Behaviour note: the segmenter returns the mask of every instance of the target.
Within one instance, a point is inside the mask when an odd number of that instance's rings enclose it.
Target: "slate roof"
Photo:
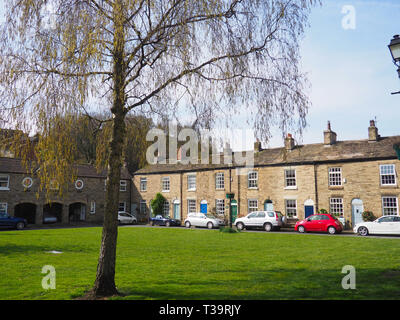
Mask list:
[[[400,145],[400,136],[392,136],[390,137],[380,137],[379,141],[373,142],[366,140],[337,141],[335,144],[328,146],[321,143],[295,146],[293,150],[287,152],[284,147],[267,149],[261,151],[254,154],[254,167],[271,166],[279,166],[322,163],[337,162],[351,162],[390,159],[397,159],[397,155],[394,149],[394,145]],[[198,171],[241,167],[236,165],[231,166],[224,164],[222,160],[220,165],[212,164],[203,165],[199,164],[190,164],[186,165],[180,164],[159,164],[149,165],[137,171],[132,175]]]

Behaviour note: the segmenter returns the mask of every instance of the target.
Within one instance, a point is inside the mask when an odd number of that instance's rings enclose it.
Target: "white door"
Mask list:
[[[364,212],[363,201],[360,199],[353,199],[352,204],[352,220],[353,226],[354,226],[359,223],[362,223],[363,221],[362,216],[363,210]]]

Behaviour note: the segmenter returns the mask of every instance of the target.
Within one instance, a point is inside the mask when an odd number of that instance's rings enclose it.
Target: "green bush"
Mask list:
[[[325,209],[321,209],[317,211],[319,212],[317,213],[324,214],[328,214],[328,211]]]
[[[157,193],[155,197],[155,199],[151,200],[150,205],[152,209],[152,212],[154,216],[163,214],[163,209],[164,203],[166,200],[164,196],[160,193]]]
[[[376,218],[373,213],[374,212],[368,211],[364,211],[362,214],[363,221],[367,222],[370,221],[374,221]]]

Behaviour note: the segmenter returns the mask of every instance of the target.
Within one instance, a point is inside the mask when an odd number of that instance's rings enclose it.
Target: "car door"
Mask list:
[[[390,234],[392,230],[393,218],[392,216],[384,216],[378,219],[377,219],[373,226],[374,233],[379,234]]]
[[[266,220],[266,213],[262,211],[259,211],[256,216],[253,220],[255,228],[256,227],[263,227],[264,224]]]
[[[305,223],[304,224],[305,229],[308,231],[316,231],[318,228],[319,216],[317,215],[313,215],[309,217],[308,217]]]
[[[10,223],[9,219],[10,220],[7,214],[0,214],[0,228],[5,228],[10,227]]]
[[[256,219],[258,212],[253,212],[248,215],[247,216],[245,220],[245,225],[250,227],[254,227],[256,223]]]
[[[317,228],[316,231],[322,232],[326,232],[328,228],[328,226],[331,222],[331,221],[328,216],[323,215],[319,215],[318,218],[319,220],[315,221],[317,222],[316,227]]]
[[[199,221],[198,219],[199,226],[204,227],[205,227],[207,223],[207,219],[206,215],[202,213],[198,213]]]
[[[393,234],[398,234],[399,236],[400,232],[400,216],[395,216],[393,220],[393,228],[394,226],[393,231],[394,229]]]

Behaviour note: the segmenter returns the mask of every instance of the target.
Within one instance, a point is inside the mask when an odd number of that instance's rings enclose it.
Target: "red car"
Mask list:
[[[333,234],[342,232],[343,228],[342,224],[338,219],[333,216],[329,214],[315,214],[303,220],[297,222],[295,226],[295,230],[301,233],[308,232],[328,232],[329,234]]]

